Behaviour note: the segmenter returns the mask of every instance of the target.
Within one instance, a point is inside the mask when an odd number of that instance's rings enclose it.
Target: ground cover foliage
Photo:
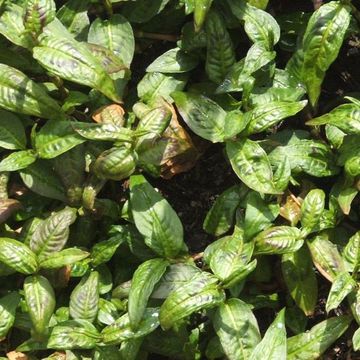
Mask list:
[[[232,360],[346,358],[360,349],[360,292],[358,275],[360,262],[359,192],[360,158],[360,78],[352,77],[353,68],[341,73],[349,87],[336,86],[336,67],[350,55],[359,63],[359,3],[355,1],[180,0],[68,0],[0,0],[0,8],[0,334],[0,357],[12,359],[228,359]],[[195,201],[205,191],[212,192],[204,201]],[[189,220],[199,224],[195,232],[188,227]]]

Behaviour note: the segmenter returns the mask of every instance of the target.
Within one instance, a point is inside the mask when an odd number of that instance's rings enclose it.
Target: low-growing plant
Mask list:
[[[228,359],[232,360],[283,359],[317,360],[345,333],[354,350],[360,350],[360,294],[359,281],[360,253],[359,202],[357,196],[360,189],[360,96],[356,91],[328,99],[321,94],[326,73],[338,57],[345,40],[358,37],[360,14],[355,0],[305,2],[288,11],[286,1],[248,0],[1,0],[0,5],[0,221],[0,357],[31,359],[127,359]],[[183,214],[172,209],[172,199],[162,194],[161,183],[174,181],[214,150],[223,152],[222,163],[234,172],[230,187],[218,191],[203,220],[203,231],[212,240],[196,252],[181,219]]]

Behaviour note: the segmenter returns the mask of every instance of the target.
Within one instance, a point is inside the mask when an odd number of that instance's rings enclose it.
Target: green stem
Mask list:
[[[112,4],[110,0],[103,0],[104,6],[108,16],[110,19],[113,15],[113,11]]]
[[[135,31],[135,37],[141,38],[145,38],[149,39],[166,41],[173,42],[175,42],[179,40],[179,38],[177,35],[165,34],[151,33],[140,31]]]

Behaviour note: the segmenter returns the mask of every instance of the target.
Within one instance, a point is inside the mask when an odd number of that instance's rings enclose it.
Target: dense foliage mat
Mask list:
[[[354,87],[329,91],[323,85],[334,76],[334,64],[345,58],[344,47],[353,44],[350,50],[360,64],[359,38],[360,4],[357,0],[329,1],[203,0],[0,0],[0,320],[0,357],[12,359],[219,359],[242,360],[317,359],[335,346],[330,358],[349,356],[360,347],[360,286],[360,217],[358,193],[360,189],[360,76]],[[188,207],[175,211],[172,203],[180,194],[162,190],[162,184],[171,184],[216,152],[214,168],[231,170],[229,186],[214,193],[205,214],[188,213]],[[189,217],[201,222],[208,241],[196,245],[182,221]],[[203,187],[211,186],[204,173]],[[190,183],[183,193],[192,192]]]

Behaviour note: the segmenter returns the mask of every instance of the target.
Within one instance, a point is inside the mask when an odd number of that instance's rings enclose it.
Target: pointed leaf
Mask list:
[[[254,241],[255,243],[255,254],[283,254],[295,252],[301,248],[304,242],[305,241],[301,238],[301,234],[300,230],[294,227],[284,226],[275,226],[263,231],[255,237]]]
[[[130,322],[133,329],[137,329],[143,317],[147,304],[149,298],[155,286],[161,278],[166,270],[166,269],[169,264],[167,260],[161,259],[152,259],[145,262],[139,266],[133,275],[129,295],[128,310]]]
[[[345,265],[350,269],[347,269],[351,272],[359,265],[360,261],[360,232],[357,232],[350,238],[345,247],[343,251],[342,256],[345,262]]]
[[[287,287],[292,297],[299,308],[308,316],[314,313],[316,302],[317,304],[318,290],[318,286],[316,277],[309,251],[304,246],[296,252],[282,255],[282,273]]]
[[[235,62],[235,56],[234,47],[231,39],[226,27],[225,21],[221,15],[214,11],[212,11],[207,15],[206,24],[207,52],[205,69],[210,80],[216,83],[221,83]]]
[[[174,326],[176,322],[186,317],[199,310],[213,307],[221,303],[225,300],[225,293],[216,284],[218,280],[213,276],[204,272],[197,275],[182,287],[171,292],[160,308],[160,316],[159,316],[161,327],[165,330],[169,329]]]
[[[249,117],[249,119],[244,121],[248,122],[247,128],[245,129],[244,134],[248,135],[265,131],[278,123],[284,119],[295,115],[305,107],[308,101],[292,102],[286,102],[276,101],[271,103],[267,103],[263,105],[258,106],[250,112],[246,113],[245,117]]]
[[[331,287],[326,303],[326,312],[328,313],[332,310],[337,308],[347,295],[354,290],[357,286],[356,281],[346,272],[342,272],[337,275],[334,280]]]
[[[351,321],[351,317],[347,316],[339,316],[337,317],[330,318],[317,324],[309,331],[289,338],[287,342],[288,353],[287,356],[287,360],[311,360],[319,358],[327,349],[333,343],[346,331]]]
[[[272,194],[276,194],[280,193],[275,187],[273,181],[273,174],[268,156],[258,143],[249,139],[240,139],[235,142],[231,141],[226,143],[226,151],[234,171],[241,180],[250,188],[261,193]]]
[[[25,298],[33,328],[37,336],[42,336],[46,334],[50,319],[54,311],[56,302],[53,288],[47,279],[39,274],[25,278],[24,287]]]
[[[130,199],[132,214],[137,228],[141,234],[145,237],[145,241],[147,245],[161,256],[170,257],[174,257],[187,248],[183,240],[183,228],[180,220],[175,212],[167,201],[148,183],[144,177],[140,175],[130,177]]]
[[[76,210],[66,206],[64,209],[54,213],[42,222],[37,227],[30,241],[30,247],[39,257],[39,261],[45,260],[49,254],[62,250],[65,245],[69,236],[69,226],[76,220]]]
[[[326,233],[322,233],[312,239],[307,241],[308,246],[314,263],[316,267],[323,276],[330,281],[333,282],[337,275],[342,272],[345,272],[345,265],[341,256],[335,244],[334,244],[328,239],[328,235]]]
[[[103,338],[103,343],[107,345],[114,345],[119,344],[124,341],[140,338],[145,336],[154,331],[159,325],[159,308],[148,308],[145,312],[142,320],[139,325],[137,330],[133,331],[130,324],[130,320],[128,314],[123,315],[112,324],[104,328],[101,334]]]
[[[65,189],[56,174],[53,170],[51,164],[39,160],[35,162],[35,163],[20,171],[21,178],[27,187],[34,192],[40,195],[54,199],[62,201],[66,201]]]
[[[339,1],[333,1],[322,6],[314,12],[309,21],[300,47],[289,62],[287,68],[295,75],[306,85],[310,100],[313,106],[315,106],[319,97],[323,80],[326,72],[330,66],[337,57],[351,19],[350,8],[346,5]]]
[[[8,331],[12,328],[15,320],[15,315],[16,309],[20,301],[20,295],[16,292],[12,292],[0,298],[0,340],[7,336]]]
[[[339,106],[327,113],[319,117],[310,120],[306,124],[311,126],[328,125],[335,126],[343,131],[348,134],[360,134],[360,114],[359,105],[355,104],[344,104]]]
[[[318,223],[323,212],[325,207],[325,194],[322,190],[318,189],[314,189],[309,192],[304,199],[301,208],[301,222],[303,229],[306,233],[310,233]]]
[[[0,64],[0,107],[4,108],[8,110],[25,114],[43,117],[48,119],[53,118],[60,118],[64,115],[58,103],[48,95],[44,88],[33,81],[20,71],[14,68],[4,64]]]
[[[69,307],[71,317],[76,320],[86,320],[92,323],[95,319],[98,311],[99,293],[99,272],[93,271],[87,276],[82,278],[80,282],[71,293]]]
[[[0,109],[0,147],[11,150],[24,150],[26,146],[26,137],[24,127],[20,119],[15,115],[9,112]]]
[[[285,319],[285,309],[282,309],[277,316],[266,332],[263,339],[261,341],[255,348],[250,357],[250,360],[275,359],[282,360],[286,360],[287,356],[286,336]]]
[[[0,262],[6,265],[14,270],[23,274],[31,274],[37,271],[38,265],[37,261],[36,256],[26,245],[16,240],[8,238],[0,238]]]
[[[86,140],[76,133],[71,126],[71,122],[67,121],[48,121],[41,129],[36,135],[35,140],[35,147],[38,154],[40,158],[49,159],[56,157],[68,151],[74,147],[84,142]]]
[[[33,56],[41,65],[54,74],[64,79],[94,88],[101,92],[115,102],[121,102],[116,92],[114,83],[110,76],[104,71],[101,65],[98,61],[84,45],[80,43],[65,37],[60,38],[44,33],[40,36],[40,44],[33,49]]]
[[[215,330],[220,340],[223,349],[227,357],[231,360],[245,360],[249,358],[252,352],[261,339],[257,321],[251,310],[249,305],[238,299],[233,298],[220,305],[216,313],[215,314],[213,322]]]
[[[49,254],[47,258],[39,261],[39,267],[46,269],[57,269],[67,265],[71,265],[86,258],[90,255],[89,253],[79,249],[75,248],[69,248],[55,253]]]
[[[179,48],[175,48],[168,51],[161,55],[150,64],[146,69],[147,72],[177,73],[187,72],[193,70],[197,66],[198,62],[197,58],[189,55]]]
[[[130,67],[135,49],[135,42],[132,27],[125,17],[119,14],[114,14],[110,19],[102,20],[99,18],[92,22],[89,31],[88,38],[88,42],[106,47],[108,49],[117,55],[127,67]]]
[[[21,151],[17,151],[12,153],[5,158],[0,162],[0,172],[13,171],[24,169],[26,168],[37,160],[37,158],[36,153],[32,150],[23,150]]]
[[[247,191],[244,187],[234,186],[225,191],[218,197],[213,205],[207,214],[203,224],[203,229],[208,233],[217,236],[223,235],[225,233],[230,229],[234,222],[235,218],[235,212],[241,201],[246,195]]]
[[[268,13],[260,9],[258,9],[244,1],[232,0],[227,0],[233,14],[240,20],[245,21],[245,30],[250,39],[255,43],[262,44],[266,49],[270,49],[279,41],[280,37],[280,27],[272,16]]]
[[[101,341],[101,336],[93,325],[87,321],[83,320],[70,320],[61,323],[52,328],[49,339],[47,343],[47,347],[51,349],[65,350],[72,349],[92,349]]]
[[[219,105],[212,100],[202,95],[182,92],[175,92],[171,93],[179,112],[183,119],[193,132],[202,137],[214,143],[219,142],[223,142],[224,138],[224,132],[226,113]]]

